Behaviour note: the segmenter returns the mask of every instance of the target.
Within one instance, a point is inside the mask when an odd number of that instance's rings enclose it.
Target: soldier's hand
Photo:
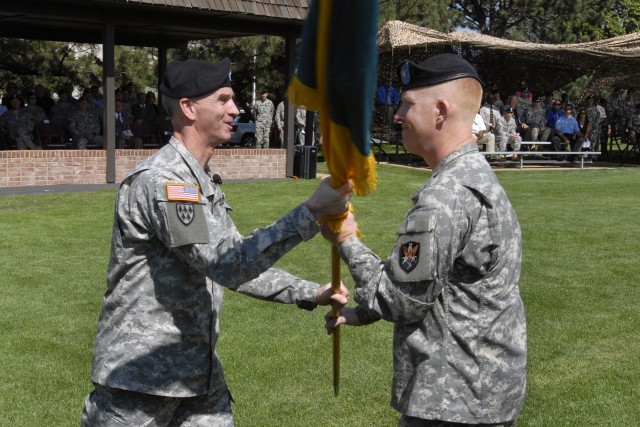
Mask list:
[[[311,197],[305,202],[313,214],[317,219],[324,215],[340,214],[348,210],[349,201],[354,189],[350,181],[338,188],[333,188],[330,183],[330,177],[325,177]]]
[[[337,326],[342,325],[360,326],[361,324],[356,313],[354,308],[346,307],[341,310],[340,315],[336,318],[333,317],[333,312],[328,312],[325,316],[325,327],[328,334],[332,334]]]
[[[338,246],[348,238],[351,236],[357,236],[357,225],[353,213],[349,213],[346,218],[342,224],[341,230],[337,233],[332,231],[324,224],[322,225],[321,232],[324,238],[334,245],[334,246]]]
[[[340,310],[347,304],[349,295],[349,291],[341,281],[339,293],[333,291],[330,284],[325,285],[319,288],[316,293],[316,301],[318,305],[325,306],[330,304],[334,310],[335,309]]]

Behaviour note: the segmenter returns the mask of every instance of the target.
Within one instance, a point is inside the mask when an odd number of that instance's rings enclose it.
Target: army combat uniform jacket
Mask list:
[[[394,323],[394,371],[392,406],[405,415],[425,419],[474,424],[514,421],[523,407],[525,393],[526,337],[525,313],[518,286],[521,268],[521,232],[515,212],[492,170],[474,144],[463,146],[447,156],[433,172],[432,176],[413,197],[413,206],[398,229],[395,247],[387,260],[383,261],[355,237],[348,238],[340,247],[341,254],[356,282],[354,298],[361,305],[355,309],[360,320],[366,323],[382,318]]]
[[[122,182],[117,199],[106,291],[100,316],[94,354],[92,381],[103,386],[157,395],[180,397],[209,394],[226,387],[222,367],[215,350],[219,332],[219,318],[224,287],[265,300],[295,304],[306,309],[314,309],[317,285],[270,267],[293,246],[312,237],[320,230],[314,217],[303,203],[268,227],[255,230],[246,238],[241,236],[227,213],[229,207],[221,190],[181,143],[173,137],[167,145],[135,168]]]

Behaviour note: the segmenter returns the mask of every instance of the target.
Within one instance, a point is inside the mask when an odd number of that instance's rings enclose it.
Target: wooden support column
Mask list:
[[[286,156],[286,176],[289,177],[293,176],[294,156],[295,132],[294,128],[295,120],[295,108],[287,101],[285,101],[284,107],[284,132],[283,141],[286,146],[287,153]],[[295,73],[296,60],[295,49],[297,34],[289,33],[285,38],[285,59],[286,69],[284,74],[285,92]]]
[[[115,127],[114,113],[115,109],[115,25],[112,17],[108,17],[104,23],[103,32],[103,97],[104,101],[103,110],[103,141],[107,153],[106,162],[106,183],[115,183],[116,179]]]

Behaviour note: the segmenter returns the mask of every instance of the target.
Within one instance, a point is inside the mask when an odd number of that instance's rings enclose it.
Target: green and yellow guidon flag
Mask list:
[[[323,141],[322,150],[334,187],[338,187],[351,179],[357,195],[366,195],[374,190],[376,183],[375,160],[370,151],[374,101],[376,86],[378,0],[313,0],[303,32],[303,38],[296,73],[287,91],[288,98],[293,104],[305,106],[307,110],[319,111],[321,133]]]

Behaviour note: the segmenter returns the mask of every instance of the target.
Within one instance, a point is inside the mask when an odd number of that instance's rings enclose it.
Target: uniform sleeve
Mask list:
[[[229,207],[224,198],[220,197],[212,203],[198,202],[178,202],[167,199],[166,192],[167,177],[151,176],[145,172],[132,182],[126,208],[130,211],[125,215],[133,223],[129,228],[144,230],[143,235],[160,240],[165,248],[175,254],[193,269],[198,271],[225,287],[236,289],[242,284],[256,278],[272,266],[283,255],[299,243],[310,239],[320,230],[313,215],[303,203],[269,226],[252,231],[247,237],[243,237],[238,231],[227,213]]]
[[[280,303],[295,304],[299,307],[306,310],[313,310],[317,307],[316,295],[319,285],[315,283],[300,278],[280,269],[270,268],[255,279],[238,286],[235,290],[243,294],[251,296],[258,299]]]
[[[393,251],[386,261],[382,261],[356,237],[348,238],[340,247],[340,252],[343,259],[347,264],[356,284],[354,299],[360,304],[384,319],[395,323],[406,324],[421,321],[433,306],[443,289],[452,266],[456,251],[464,234],[459,226],[461,222],[466,223],[464,211],[456,199],[441,201],[440,209],[423,208],[412,211],[398,229],[396,242]]]

